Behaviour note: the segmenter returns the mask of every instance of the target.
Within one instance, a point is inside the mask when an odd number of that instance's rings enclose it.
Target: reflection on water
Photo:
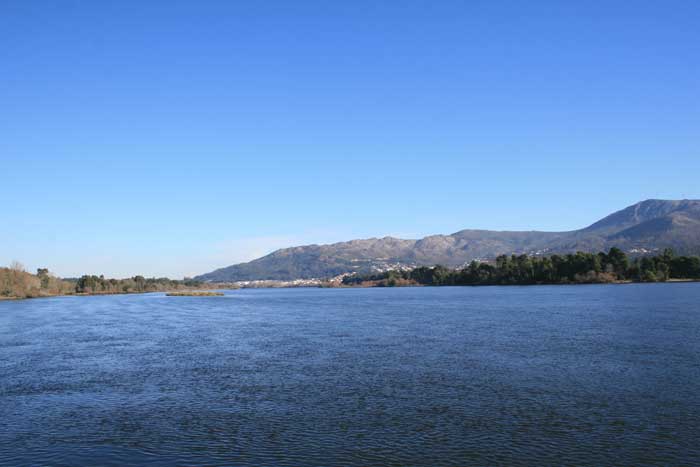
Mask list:
[[[700,431],[700,284],[652,284],[648,285],[454,288],[245,290],[228,292],[226,297],[166,297],[161,294],[63,298],[0,303],[0,465],[189,465],[342,466],[587,465],[691,465],[700,458],[697,436]]]

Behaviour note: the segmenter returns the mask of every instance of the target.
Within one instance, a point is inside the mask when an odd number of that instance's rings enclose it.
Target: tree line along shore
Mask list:
[[[345,276],[341,282],[320,281],[318,287],[387,287],[402,286],[497,285],[574,284],[637,282],[661,282],[679,280],[700,280],[700,258],[696,256],[677,256],[668,248],[661,255],[630,258],[619,248],[611,248],[608,252],[542,256],[514,255],[500,255],[492,262],[472,261],[466,268],[452,269],[439,265],[432,267],[420,267],[409,270],[394,270],[373,274],[355,274]],[[15,262],[6,268],[0,268],[0,299],[16,299],[70,295],[92,295],[207,290],[227,288],[239,288],[238,284],[201,282],[190,279],[174,280],[166,278],[148,278],[137,276],[125,279],[107,279],[103,276],[85,275],[76,279],[62,279],[54,276],[46,269],[38,269],[36,274],[27,273],[21,264]]]
[[[181,280],[173,280],[166,278],[146,278],[142,276],[136,276],[125,279],[108,279],[103,276],[87,275],[74,279],[62,279],[54,276],[46,269],[38,269],[36,274],[27,273],[20,263],[15,262],[8,267],[0,269],[0,299],[16,299],[45,297],[65,295],[96,295],[183,291],[218,288],[224,288],[227,284],[209,284],[189,279]]]
[[[343,278],[341,285],[348,286],[383,287],[421,285],[441,286],[454,285],[524,285],[547,284],[580,284],[634,282],[663,282],[673,280],[700,280],[700,258],[693,256],[676,256],[671,249],[665,249],[661,255],[639,257],[631,259],[619,248],[611,248],[608,252],[592,253],[579,252],[574,254],[545,256],[505,255],[498,256],[494,263],[473,261],[467,267],[460,269],[450,269],[442,266],[424,267],[401,271],[393,270],[376,274],[352,275]]]

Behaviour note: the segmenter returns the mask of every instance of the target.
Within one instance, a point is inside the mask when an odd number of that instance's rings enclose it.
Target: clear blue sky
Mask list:
[[[293,244],[387,235],[414,237],[469,228],[562,230],[582,227],[615,210],[646,198],[700,198],[700,2],[694,1],[317,1],[62,1],[3,0],[0,9],[0,265],[17,258],[29,268],[45,266],[64,276],[93,273],[119,277],[137,274],[179,277],[201,273]]]

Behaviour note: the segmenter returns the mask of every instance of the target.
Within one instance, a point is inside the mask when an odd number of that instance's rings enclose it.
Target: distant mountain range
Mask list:
[[[644,254],[670,247],[680,254],[700,254],[700,200],[645,200],[614,213],[583,229],[564,232],[464,230],[448,235],[433,235],[417,240],[401,239],[390,237],[354,240],[326,245],[310,245],[281,249],[255,260],[223,268],[194,278],[205,281],[284,280],[319,278],[327,278],[350,272],[366,272],[440,264],[452,267],[459,267],[475,259],[488,260],[502,254],[545,255],[580,251],[597,252],[616,246],[631,254]]]

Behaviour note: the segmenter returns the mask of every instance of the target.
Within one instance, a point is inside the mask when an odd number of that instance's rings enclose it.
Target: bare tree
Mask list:
[[[25,272],[25,268],[23,264],[16,260],[13,260],[10,264],[9,268],[14,271],[17,272]]]

